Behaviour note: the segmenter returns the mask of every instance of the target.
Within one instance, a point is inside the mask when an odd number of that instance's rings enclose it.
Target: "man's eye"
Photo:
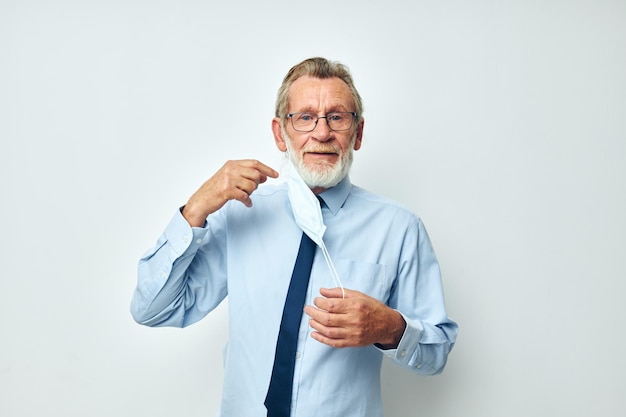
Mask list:
[[[305,113],[299,116],[298,120],[303,121],[309,121],[313,120],[313,116],[311,114]]]
[[[344,119],[344,117],[342,114],[334,113],[328,115],[328,118],[333,121],[340,121]]]

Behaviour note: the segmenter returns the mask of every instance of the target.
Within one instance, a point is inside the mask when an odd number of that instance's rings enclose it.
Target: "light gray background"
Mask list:
[[[406,204],[422,217],[433,239],[443,269],[448,311],[462,328],[445,374],[432,378],[417,377],[385,361],[383,373],[386,416],[625,416],[624,392],[626,201],[626,7],[625,1],[318,1],[314,2],[244,1],[64,1],[0,0],[1,275],[0,416],[213,416],[221,393],[221,350],[228,336],[225,305],[190,329],[150,329],[135,325],[128,312],[138,258],[156,239],[178,206],[227,159],[253,157],[279,168],[282,157],[273,144],[270,127],[276,90],[286,70],[304,58],[321,55],[347,63],[366,102],[364,147],[355,156],[353,182]]]

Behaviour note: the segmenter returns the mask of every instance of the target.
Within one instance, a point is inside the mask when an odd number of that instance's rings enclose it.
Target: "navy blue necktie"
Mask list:
[[[277,343],[274,364],[268,392],[265,401],[265,405],[268,411],[267,417],[289,417],[290,413],[297,340],[299,328],[313,260],[317,245],[303,232],[299,250],[292,275],[284,307]]]

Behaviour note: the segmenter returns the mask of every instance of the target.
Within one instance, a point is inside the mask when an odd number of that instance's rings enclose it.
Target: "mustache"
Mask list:
[[[303,153],[330,153],[341,154],[341,150],[337,147],[332,145],[328,146],[324,146],[316,145],[315,146],[311,146],[306,148],[304,148],[300,151]]]

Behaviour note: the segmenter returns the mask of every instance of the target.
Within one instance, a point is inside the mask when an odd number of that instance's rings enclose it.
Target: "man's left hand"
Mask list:
[[[319,293],[323,296],[314,298],[315,307],[306,305],[304,312],[310,316],[310,326],[315,330],[311,335],[315,340],[333,347],[356,347],[377,344],[384,349],[396,348],[404,332],[406,324],[401,314],[376,299],[357,291],[345,289],[345,298],[342,298],[341,288],[326,289],[322,288]]]

